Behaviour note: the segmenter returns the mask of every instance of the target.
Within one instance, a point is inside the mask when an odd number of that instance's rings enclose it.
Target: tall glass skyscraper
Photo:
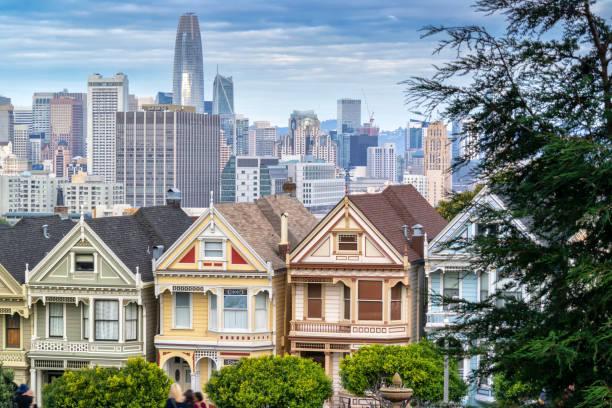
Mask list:
[[[203,64],[201,35],[197,16],[193,13],[186,13],[180,17],[177,30],[174,59],[173,96],[173,104],[177,105],[190,106],[196,107],[196,113],[204,113],[204,97]]]
[[[214,80],[213,89],[213,114],[234,114],[234,90],[232,77],[225,77],[217,73]]]

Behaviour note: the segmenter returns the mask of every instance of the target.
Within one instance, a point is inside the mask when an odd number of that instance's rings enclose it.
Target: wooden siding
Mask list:
[[[43,306],[41,302],[37,302],[34,306],[36,309],[36,320],[37,330],[36,328],[38,338],[46,338],[46,311],[45,306]]]
[[[80,304],[78,308],[74,303],[69,303],[71,304],[66,304],[65,313],[64,319],[65,319],[66,336],[67,340],[72,341],[82,341],[81,329],[82,325],[81,317],[82,311]]]
[[[192,325],[191,329],[173,329],[173,307],[174,297],[169,292],[165,292],[161,295],[163,299],[163,332],[164,336],[187,336],[206,337],[208,328],[208,296],[201,293],[192,293]],[[223,299],[218,299],[218,306],[221,301]]]
[[[330,322],[337,322],[340,320],[341,306],[341,294],[342,284],[338,284],[334,285],[325,285],[325,309],[325,321]]]
[[[304,320],[304,290],[305,284],[295,284],[295,320],[299,321]]]
[[[140,340],[145,341],[146,339],[145,349],[147,361],[154,362],[156,361],[156,354],[153,340],[158,330],[159,311],[154,292],[154,285],[151,285],[142,289],[142,305],[141,310],[146,309],[146,317],[143,319],[142,311],[139,317],[140,330],[141,336]]]
[[[287,307],[287,299],[290,305],[290,297],[287,297],[287,278],[285,273],[283,273],[274,275],[272,282],[275,302],[275,307],[276,319],[275,323],[276,331],[276,348],[275,353],[278,355],[283,355],[289,351],[287,338],[289,331],[288,319],[290,319],[291,314]],[[270,330],[272,330],[274,326],[270,326]],[[269,314],[272,314],[271,309]]]

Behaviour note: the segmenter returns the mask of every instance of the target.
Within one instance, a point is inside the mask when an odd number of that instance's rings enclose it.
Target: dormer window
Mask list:
[[[75,254],[75,270],[79,272],[94,272],[94,254]]]
[[[223,258],[223,241],[204,241],[204,258]]]
[[[344,233],[338,235],[338,251],[358,251],[358,243],[357,234],[348,234]]]

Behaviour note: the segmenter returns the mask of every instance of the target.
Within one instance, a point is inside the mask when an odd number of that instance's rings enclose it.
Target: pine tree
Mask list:
[[[606,17],[595,14],[603,5],[592,0],[476,0],[475,9],[485,14],[505,16],[507,25],[502,35],[494,35],[480,26],[449,27],[433,26],[425,28],[425,36],[442,35],[436,53],[451,50],[457,52],[454,60],[439,67],[432,78],[416,77],[406,81],[407,103],[432,111],[440,108],[448,120],[471,119],[466,121],[463,138],[482,159],[479,170],[491,192],[506,198],[508,211],[495,213],[482,208],[482,216],[497,224],[496,232],[464,243],[476,256],[474,268],[496,268],[503,278],[512,278],[494,296],[478,304],[460,303],[457,310],[473,317],[456,328],[471,344],[470,353],[482,353],[479,375],[501,375],[516,382],[544,390],[551,403],[569,407],[612,407],[612,108],[611,87],[612,33]],[[524,219],[533,235],[514,229],[510,218]],[[504,294],[524,288],[526,296],[517,299]]]

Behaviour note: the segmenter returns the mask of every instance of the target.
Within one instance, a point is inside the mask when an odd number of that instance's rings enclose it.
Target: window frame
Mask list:
[[[208,312],[209,310],[208,317],[208,330],[218,330],[219,326],[219,322],[218,313],[219,304],[218,295],[213,293],[208,293],[208,307],[209,305]],[[211,324],[212,319],[214,316],[214,328]],[[213,298],[214,300],[214,309],[213,306]]]
[[[306,283],[306,315],[307,319],[313,319],[322,320],[324,314],[323,309],[323,283]],[[311,316],[311,301],[319,301],[319,316]],[[315,287],[313,286],[318,285],[320,289],[319,297],[311,297],[311,286]]]
[[[223,311],[222,315],[223,319],[223,330],[240,332],[249,330],[249,293],[248,289],[244,288],[223,288]],[[226,311],[239,312],[244,312],[246,316],[246,323],[245,327],[232,327],[228,328],[226,324]],[[225,304],[226,297],[245,297],[246,303],[246,307],[226,307],[226,302]],[[234,290],[239,290],[244,291],[244,294],[226,294],[226,291],[231,291]]]
[[[95,341],[105,341],[118,342],[121,336],[120,329],[120,323],[121,325],[120,319],[121,315],[120,310],[121,305],[120,305],[118,300],[108,299],[96,299],[94,302],[94,333],[93,333]],[[117,306],[117,319],[98,319],[96,311],[96,305],[103,302],[114,302]],[[96,327],[98,322],[116,322],[117,326],[117,339],[103,338],[98,338],[97,333]]]
[[[403,309],[403,298],[404,290],[403,288],[404,286],[401,282],[390,288],[390,302],[389,321],[402,321]],[[394,318],[394,303],[399,303],[399,317]],[[394,290],[396,290],[400,293],[398,298],[394,298]]]
[[[22,344],[21,335],[21,316],[15,312],[14,314],[5,316],[5,348],[15,349],[21,348],[21,342]],[[9,330],[16,330],[17,334],[18,344],[16,345],[9,345]],[[9,327],[9,320],[17,320],[17,327]]]
[[[193,329],[193,301],[192,297],[193,297],[191,292],[173,292],[172,309],[172,328],[176,330],[189,330]],[[177,308],[188,308],[189,314],[189,322],[187,326],[179,326],[177,323]],[[177,294],[186,294],[188,297],[188,306],[177,306]]]
[[[225,240],[221,239],[207,239],[202,241],[202,259],[207,260],[223,260],[225,257]],[[220,244],[221,248],[220,249],[220,255],[218,256],[207,256],[207,247],[206,249],[207,244],[214,244]],[[214,250],[217,251],[219,250]]]
[[[89,304],[82,303],[81,310],[81,315],[83,329],[82,331],[82,335],[83,339],[89,340],[90,335],[89,332]]]
[[[268,306],[269,300],[268,293],[265,291],[261,291],[254,296],[253,295],[254,309],[254,330],[259,331],[268,331]],[[263,323],[263,327],[258,327],[258,316],[257,312],[263,310]],[[258,297],[263,297],[263,309],[260,307],[258,307],[257,301]]]
[[[94,253],[83,253],[75,252],[74,255],[74,271],[76,272],[87,273],[95,273],[96,271],[96,259],[94,255]],[[81,257],[88,257],[91,256],[91,269],[81,269],[77,266],[79,265],[78,258]]]
[[[360,321],[375,322],[379,322],[384,321],[384,292],[384,283],[382,280],[362,279],[357,281],[357,302],[358,306],[357,315],[357,319]],[[380,284],[380,300],[376,299],[364,299],[362,300],[359,296],[359,287],[362,282],[376,282]],[[380,303],[380,319],[361,319],[361,308],[360,306],[362,302],[371,303]]]
[[[48,338],[64,338],[65,334],[65,303],[48,303],[47,310],[47,330]],[[62,330],[61,334],[51,334],[51,318],[61,318],[61,322],[62,322],[61,326]],[[52,316],[51,311],[51,305],[60,305],[62,310],[61,316]]]
[[[459,299],[461,295],[461,291],[460,293],[462,271],[454,270],[444,271],[442,278],[442,287],[443,307],[443,311],[454,311],[454,305],[444,301],[444,299],[451,297]],[[446,287],[446,282],[447,276],[450,276],[450,274],[456,274],[457,278],[456,282],[457,288]],[[456,290],[456,295],[450,293],[455,293]]]
[[[138,341],[139,329],[139,311],[138,304],[134,302],[131,302],[124,306],[124,341]],[[131,338],[128,338],[128,323],[133,323],[135,326],[135,337]],[[135,313],[134,318],[128,318],[128,308],[132,308],[131,307],[135,308]]]
[[[356,232],[350,232],[337,232],[337,242],[336,247],[338,253],[358,253],[360,249],[360,234]],[[353,244],[352,242],[346,243],[341,242],[343,237],[355,237],[355,249],[342,249],[341,246],[343,244]]]
[[[342,294],[343,298],[343,320],[351,320],[351,288],[348,286],[344,284],[343,286],[343,290]],[[348,292],[348,298],[347,295],[347,290]]]

